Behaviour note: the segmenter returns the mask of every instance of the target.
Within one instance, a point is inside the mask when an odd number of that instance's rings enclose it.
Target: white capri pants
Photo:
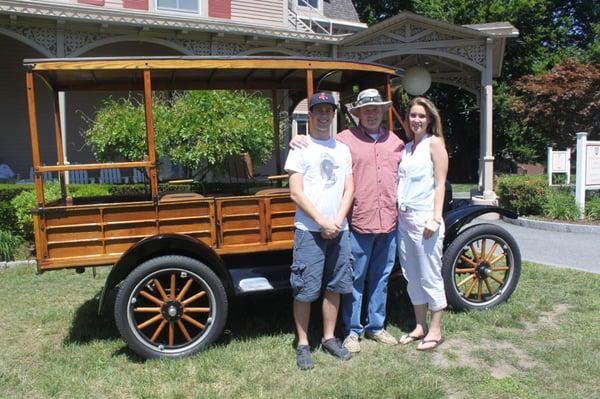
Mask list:
[[[442,253],[445,228],[443,221],[436,232],[427,240],[423,240],[423,231],[425,223],[433,217],[433,212],[420,212],[409,210],[399,212],[398,221],[398,250],[403,274],[408,283],[407,288],[412,304],[417,305],[428,304],[430,311],[438,311],[444,309],[447,305],[443,279],[441,274],[442,262]]]

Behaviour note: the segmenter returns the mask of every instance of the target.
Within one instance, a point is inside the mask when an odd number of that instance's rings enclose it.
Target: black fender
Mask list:
[[[519,216],[514,212],[500,207],[488,205],[469,205],[467,206],[461,207],[448,211],[444,216],[445,229],[444,249],[457,237],[463,227],[477,217],[487,213],[497,213],[510,218],[515,219]]]
[[[229,296],[233,293],[233,288],[231,280],[231,276],[224,262],[210,246],[192,237],[176,234],[162,234],[145,238],[128,249],[115,264],[112,268],[107,278],[99,300],[98,314],[102,314],[105,306],[106,293],[107,293],[119,284],[140,264],[152,258],[164,255],[173,254],[185,256],[201,261],[214,271],[221,280]]]

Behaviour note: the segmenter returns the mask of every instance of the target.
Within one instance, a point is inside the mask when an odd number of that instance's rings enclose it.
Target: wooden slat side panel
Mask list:
[[[269,223],[270,227],[270,236],[272,242],[285,241],[293,240],[294,222],[296,207],[290,197],[286,196],[287,197],[275,197],[270,200],[270,219]]]
[[[67,241],[73,240],[76,238],[84,240],[95,239],[100,241],[102,238],[102,230],[100,225],[81,225],[79,226],[57,227],[51,228],[47,228],[47,238],[48,242]]]
[[[283,229],[273,229],[272,234],[271,232],[272,242],[293,242],[294,235],[293,232],[293,228],[287,228]]]
[[[104,210],[104,220],[106,223],[117,222],[146,221],[154,221],[156,218],[156,213],[153,204],[149,204],[147,205],[142,205],[135,207],[122,208],[117,206],[113,207],[106,207]]]
[[[185,217],[202,217],[209,218],[211,213],[211,203],[207,201],[205,202],[196,202],[174,203],[163,203],[159,204],[159,219]]]
[[[107,241],[105,244],[105,251],[106,255],[122,254],[126,251],[133,245],[140,241],[144,237],[131,237],[127,238],[123,238],[123,239]]]
[[[97,209],[83,209],[71,208],[69,209],[62,209],[58,210],[48,209],[46,210],[44,219],[48,228],[60,226],[67,226],[87,224],[98,224],[101,222],[99,210]]]
[[[102,242],[98,240],[89,241],[77,240],[62,243],[48,244],[48,260],[74,257],[79,257],[85,255],[87,256],[92,255],[103,255],[103,249]]]
[[[217,199],[217,211],[220,229],[220,246],[225,247],[229,245],[252,244],[266,243],[266,234],[264,218],[264,206],[261,205],[261,198],[251,198],[245,197],[238,199],[234,198],[222,199]]]
[[[156,223],[152,220],[149,221],[139,222],[128,224],[111,225],[105,226],[104,230],[105,238],[122,238],[132,236],[145,236],[143,237],[150,236],[156,234]]]

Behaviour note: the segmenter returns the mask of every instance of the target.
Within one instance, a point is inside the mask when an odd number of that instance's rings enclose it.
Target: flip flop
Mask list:
[[[402,345],[407,345],[413,342],[423,339],[425,336],[425,334],[418,336],[414,336],[409,334],[405,334],[400,338],[399,343]],[[408,340],[408,341],[405,340],[409,339]]]
[[[422,348],[417,347],[416,349],[420,351],[428,351],[433,350],[439,346],[444,342],[444,338],[440,338],[439,340],[423,340],[420,342],[425,344],[428,343],[434,343],[434,345],[430,347]]]

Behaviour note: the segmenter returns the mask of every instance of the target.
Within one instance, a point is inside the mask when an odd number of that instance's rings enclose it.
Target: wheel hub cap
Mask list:
[[[161,312],[163,316],[167,321],[171,322],[179,320],[183,314],[183,308],[182,304],[178,301],[166,301],[162,307]]]
[[[492,273],[491,266],[487,261],[483,261],[478,264],[475,270],[476,276],[480,279],[484,279],[488,278],[491,273]]]

